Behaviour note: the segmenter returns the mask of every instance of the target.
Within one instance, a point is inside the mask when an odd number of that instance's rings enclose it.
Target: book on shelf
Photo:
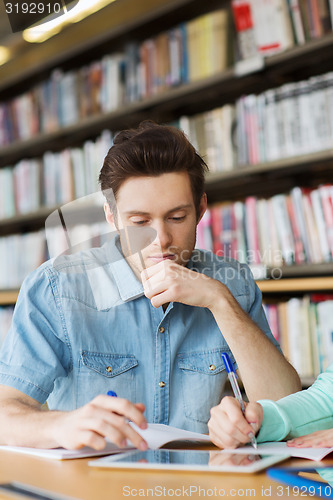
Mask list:
[[[232,64],[232,51],[230,45],[230,12],[226,6],[171,28],[141,42],[133,41],[127,43],[122,50],[114,53],[102,55],[101,59],[93,61],[78,69],[66,71],[58,67],[52,71],[48,80],[42,82],[27,91],[0,104],[0,145],[4,146],[16,141],[22,141],[34,137],[38,134],[51,133],[61,128],[75,124],[90,116],[112,111],[122,106],[162,92],[173,86],[198,80],[223,71]]]
[[[333,326],[332,322],[333,294],[312,294],[299,298],[292,298],[286,301],[275,303],[264,304],[267,319],[273,334],[280,343],[283,353],[296,369],[301,377],[306,378],[315,378],[328,367],[329,364],[333,362],[333,345],[332,338]]]
[[[22,214],[32,214],[42,207],[54,207],[59,204],[67,203],[72,200],[81,198],[99,190],[98,180],[99,172],[102,166],[104,158],[112,144],[112,134],[106,130],[94,141],[85,141],[82,148],[67,148],[59,152],[46,151],[40,159],[28,159],[20,160],[13,168],[7,167],[0,170],[0,220]]]
[[[209,209],[211,213],[211,245],[205,248],[213,251],[219,255],[223,254],[255,266],[259,264],[274,268],[283,265],[290,265],[308,263],[332,262],[332,242],[329,238],[330,231],[333,220],[333,185],[326,184],[315,189],[308,189],[297,187],[293,188],[289,194],[278,194],[268,199],[253,197],[247,197],[244,202],[224,203],[216,204]],[[326,202],[327,218],[324,213],[324,203]]]
[[[238,51],[241,59],[249,59],[257,57],[257,45],[255,36],[253,15],[250,1],[238,0],[232,0],[231,4],[237,37],[238,47]]]

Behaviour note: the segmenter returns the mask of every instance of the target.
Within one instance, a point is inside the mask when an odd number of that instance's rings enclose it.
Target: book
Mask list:
[[[209,436],[207,435],[189,431],[162,424],[148,424],[148,428],[144,430],[140,429],[131,421],[130,424],[136,432],[138,432],[146,441],[150,449],[156,450],[165,445],[178,442],[178,444],[211,443]],[[125,451],[137,449],[129,442],[126,448],[121,448],[106,439],[106,447],[102,450],[95,450],[87,446],[77,450],[70,450],[62,448],[56,448],[50,449],[0,445],[0,450],[2,450],[35,456],[42,458],[62,460],[90,457],[124,452]]]
[[[254,32],[257,45],[258,52],[264,55],[270,55],[285,49],[292,47],[294,43],[291,23],[287,6],[285,0],[250,0],[251,10],[253,17]]]
[[[300,45],[305,43],[306,39],[305,38],[305,34],[300,7],[299,0],[289,0],[288,3],[292,24],[294,34],[295,42]]]
[[[258,54],[257,45],[255,37],[253,15],[251,8],[251,2],[247,0],[232,0],[231,5],[237,36],[238,48],[241,59],[250,59],[256,57]]]

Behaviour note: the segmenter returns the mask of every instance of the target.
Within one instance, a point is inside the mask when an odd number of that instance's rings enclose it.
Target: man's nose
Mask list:
[[[163,250],[167,249],[171,244],[172,242],[172,236],[167,225],[168,224],[161,222],[163,223],[157,223],[154,227],[155,231],[156,229],[156,237],[155,242],[158,243]]]

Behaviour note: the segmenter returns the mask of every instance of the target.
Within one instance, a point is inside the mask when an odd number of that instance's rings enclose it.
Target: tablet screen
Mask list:
[[[276,456],[268,455],[229,453],[222,451],[180,450],[149,450],[144,452],[137,451],[117,455],[113,455],[89,462],[89,466],[101,467],[136,468],[180,470],[199,470],[214,471],[237,472],[255,472],[263,469],[273,464],[290,457],[286,455],[280,455]]]

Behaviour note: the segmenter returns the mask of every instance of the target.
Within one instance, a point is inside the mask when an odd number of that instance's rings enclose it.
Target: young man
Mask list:
[[[261,295],[245,265],[195,250],[196,227],[206,208],[204,189],[205,163],[182,133],[173,127],[161,126],[148,122],[136,129],[120,132],[105,159],[100,176],[101,187],[108,200],[105,207],[107,221],[117,226],[120,236],[100,249],[93,249],[85,255],[85,273],[79,259],[66,259],[56,267],[50,260],[25,279],[16,307],[11,330],[6,339],[0,358],[0,443],[30,446],[78,448],[85,445],[103,449],[105,436],[122,447],[128,438],[140,449],[147,445],[126,421],[131,420],[144,428],[147,420],[203,432],[207,431],[210,408],[219,403],[222,397],[226,376],[220,354],[226,350],[237,364],[249,399],[278,398],[300,389],[300,383],[296,372],[280,353],[268,327],[261,305]],[[135,226],[155,231],[156,236],[140,253],[132,251],[126,235]],[[117,392],[117,399],[106,396],[108,389]],[[47,399],[50,412],[41,411],[41,406]],[[115,201],[107,197],[111,189]],[[98,268],[90,263],[95,261],[101,262]]]

